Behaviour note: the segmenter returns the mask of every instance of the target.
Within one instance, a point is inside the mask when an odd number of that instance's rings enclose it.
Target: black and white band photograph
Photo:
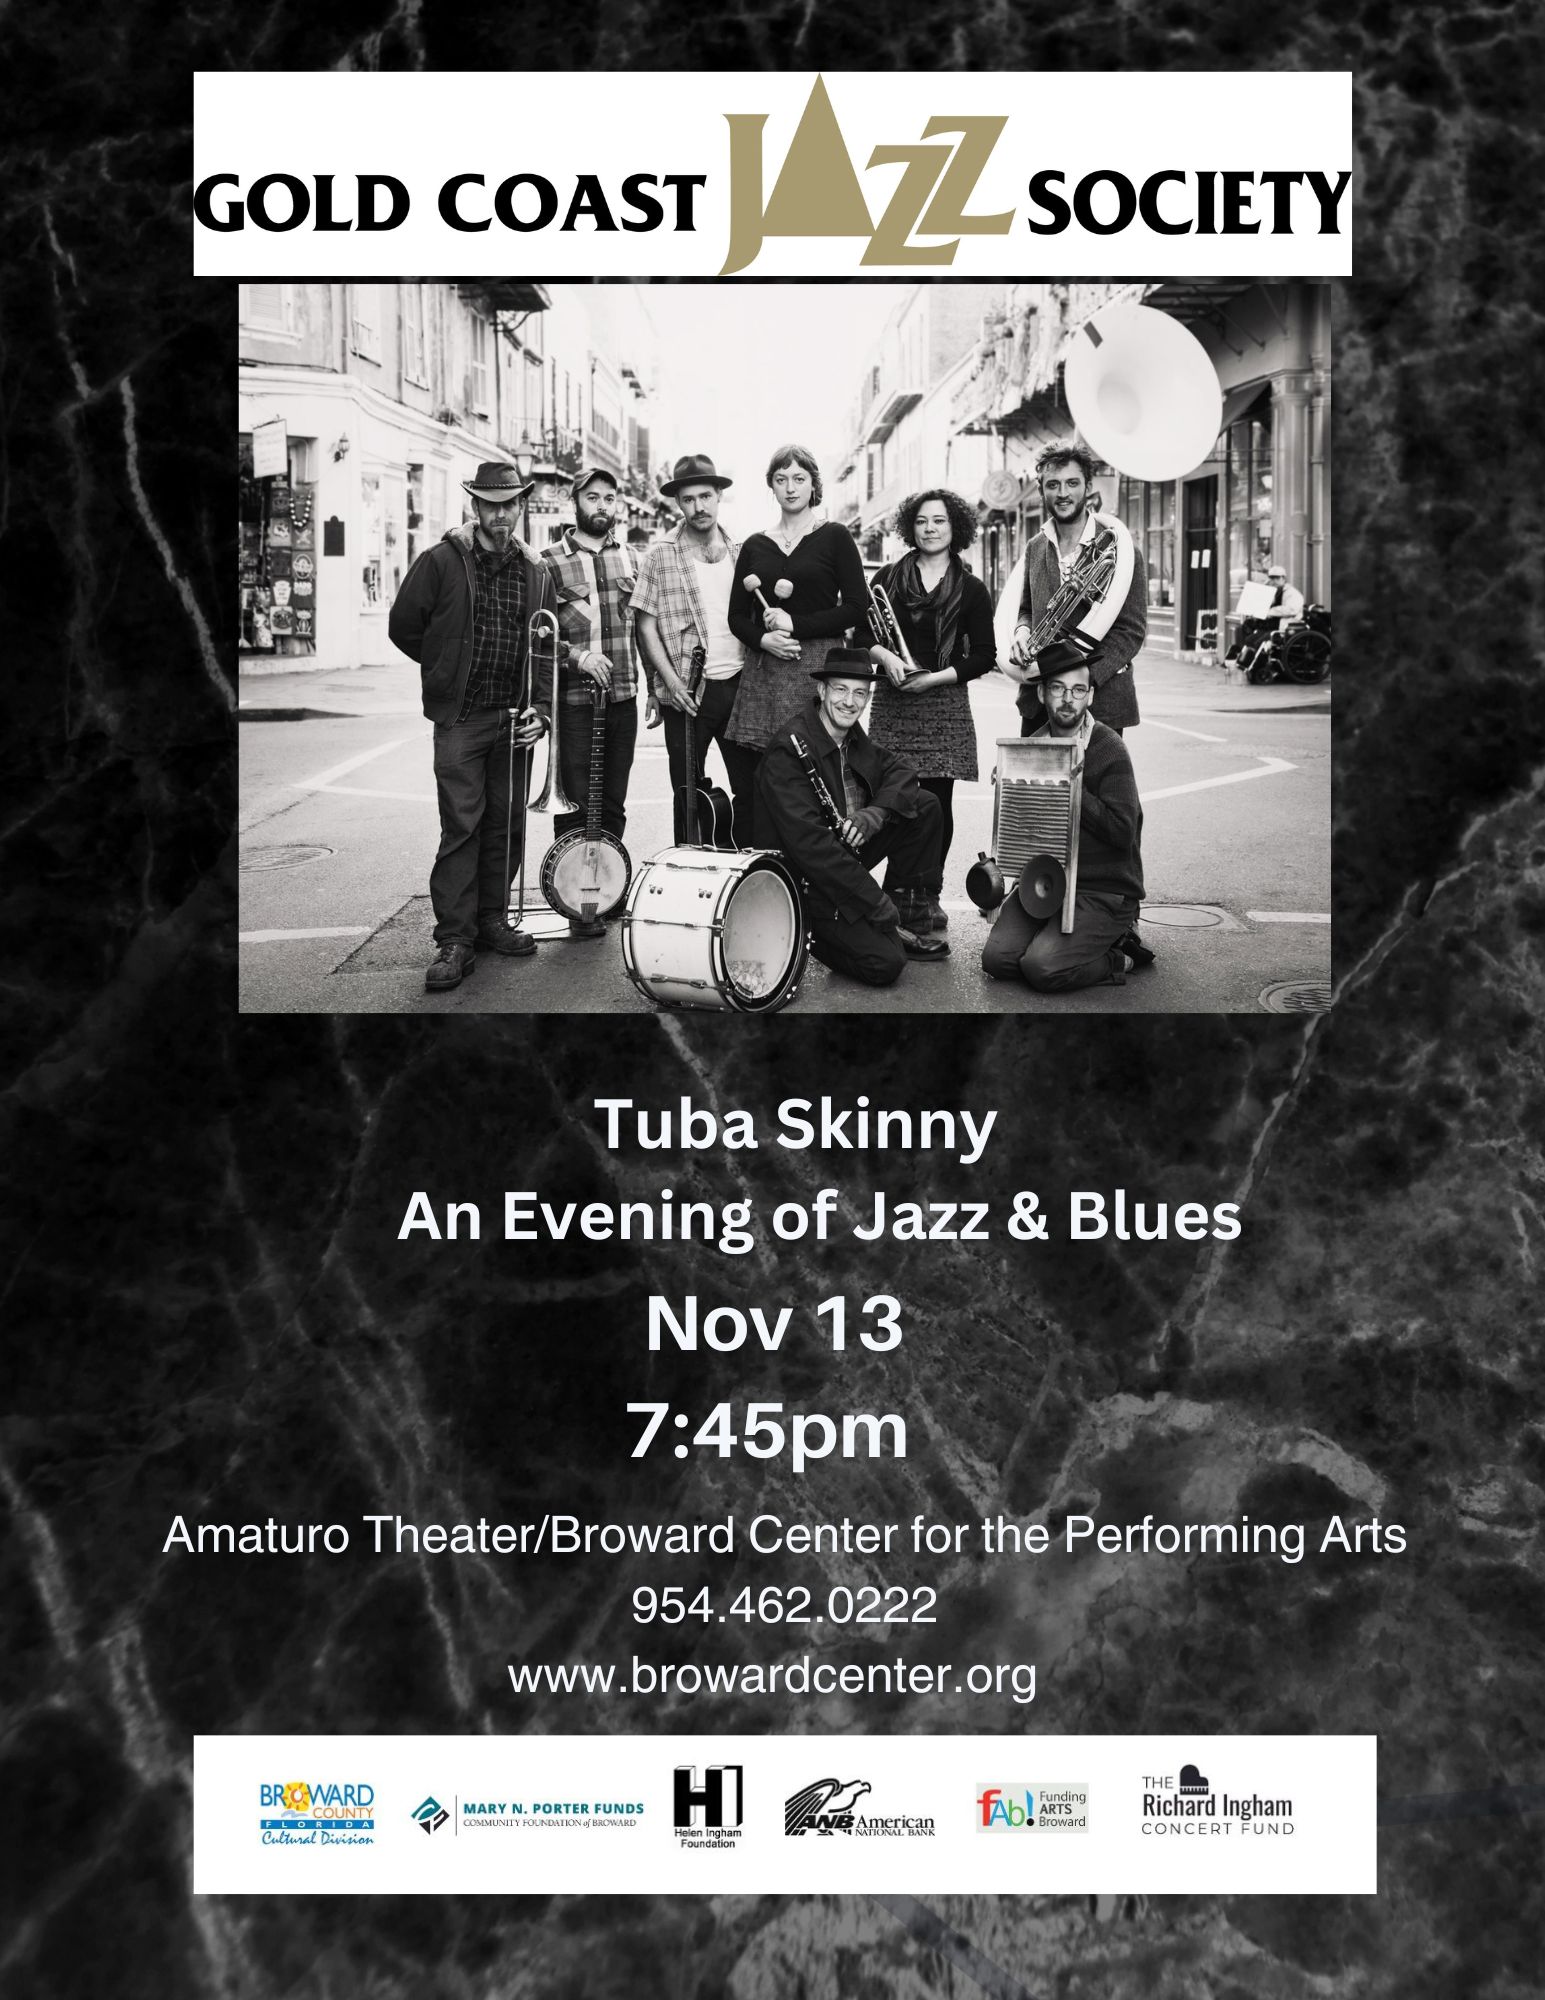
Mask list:
[[[541,283],[525,280],[247,283],[240,285],[240,1005],[245,1013],[1275,1013],[1323,1011],[1331,993],[1331,334],[1329,281],[1185,278],[1154,282]]]

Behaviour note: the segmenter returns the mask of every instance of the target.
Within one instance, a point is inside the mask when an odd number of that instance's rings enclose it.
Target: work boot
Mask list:
[[[1131,961],[1133,969],[1143,969],[1151,966],[1155,963],[1156,955],[1153,950],[1142,943],[1135,928],[1128,930],[1119,941],[1119,947],[1125,957]]]
[[[950,946],[945,939],[915,932],[904,923],[896,935],[908,960],[923,963],[941,963],[950,956]]]
[[[464,977],[475,969],[476,953],[473,946],[461,941],[448,940],[439,944],[436,957],[425,973],[425,989],[432,992],[448,991],[458,987]]]
[[[927,926],[932,932],[941,933],[949,928],[949,917],[947,912],[943,909],[939,894],[930,892],[926,905]]]
[[[536,949],[536,940],[532,935],[515,927],[503,912],[493,912],[478,919],[477,948],[503,955],[521,957],[533,954]]]
[[[600,919],[587,920],[579,918],[569,918],[569,931],[571,938],[591,940],[606,937],[606,923]]]

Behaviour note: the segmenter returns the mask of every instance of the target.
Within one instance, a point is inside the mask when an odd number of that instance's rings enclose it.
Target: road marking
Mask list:
[[[1294,770],[1299,768],[1289,762],[1274,758],[1258,759],[1258,768],[1144,793],[1140,799],[1144,807],[1156,800],[1234,784]]]
[[[1262,923],[1328,925],[1333,921],[1330,913],[1303,913],[1248,910],[1244,913],[1249,920]]]
[[[1188,736],[1203,741],[1213,743],[1225,743],[1227,738],[1183,728],[1177,725],[1160,722],[1150,718],[1149,726]]]
[[[343,927],[282,930],[261,930],[239,934],[239,944],[255,944],[294,940],[329,939],[369,934],[369,926],[349,926]]]
[[[437,803],[437,794],[366,788],[336,784],[320,784],[311,782],[295,788],[312,792],[323,792],[336,795],[356,796],[404,801]]]
[[[291,788],[305,790],[323,790],[331,788],[337,780],[401,746],[409,739],[397,739],[359,754],[329,769],[309,780],[295,782]]]

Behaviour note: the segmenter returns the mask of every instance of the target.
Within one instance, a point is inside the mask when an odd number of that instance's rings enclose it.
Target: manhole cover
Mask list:
[[[1238,923],[1220,906],[1171,906],[1144,904],[1141,915],[1141,924],[1160,927],[1239,929]]]
[[[1328,1011],[1332,1002],[1331,987],[1326,981],[1306,980],[1274,982],[1262,991],[1259,997],[1259,1004],[1263,1010],[1283,1014]]]
[[[292,844],[261,848],[251,848],[244,851],[241,862],[241,872],[265,871],[302,865],[331,855],[334,851],[328,846]]]

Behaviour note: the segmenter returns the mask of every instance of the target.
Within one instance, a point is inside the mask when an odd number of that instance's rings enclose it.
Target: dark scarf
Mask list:
[[[913,625],[926,630],[930,619],[934,625],[937,669],[943,670],[951,665],[962,609],[965,566],[957,555],[951,554],[946,570],[935,593],[926,589],[921,578],[918,554],[912,549],[893,566],[891,585],[896,594],[896,609]]]

